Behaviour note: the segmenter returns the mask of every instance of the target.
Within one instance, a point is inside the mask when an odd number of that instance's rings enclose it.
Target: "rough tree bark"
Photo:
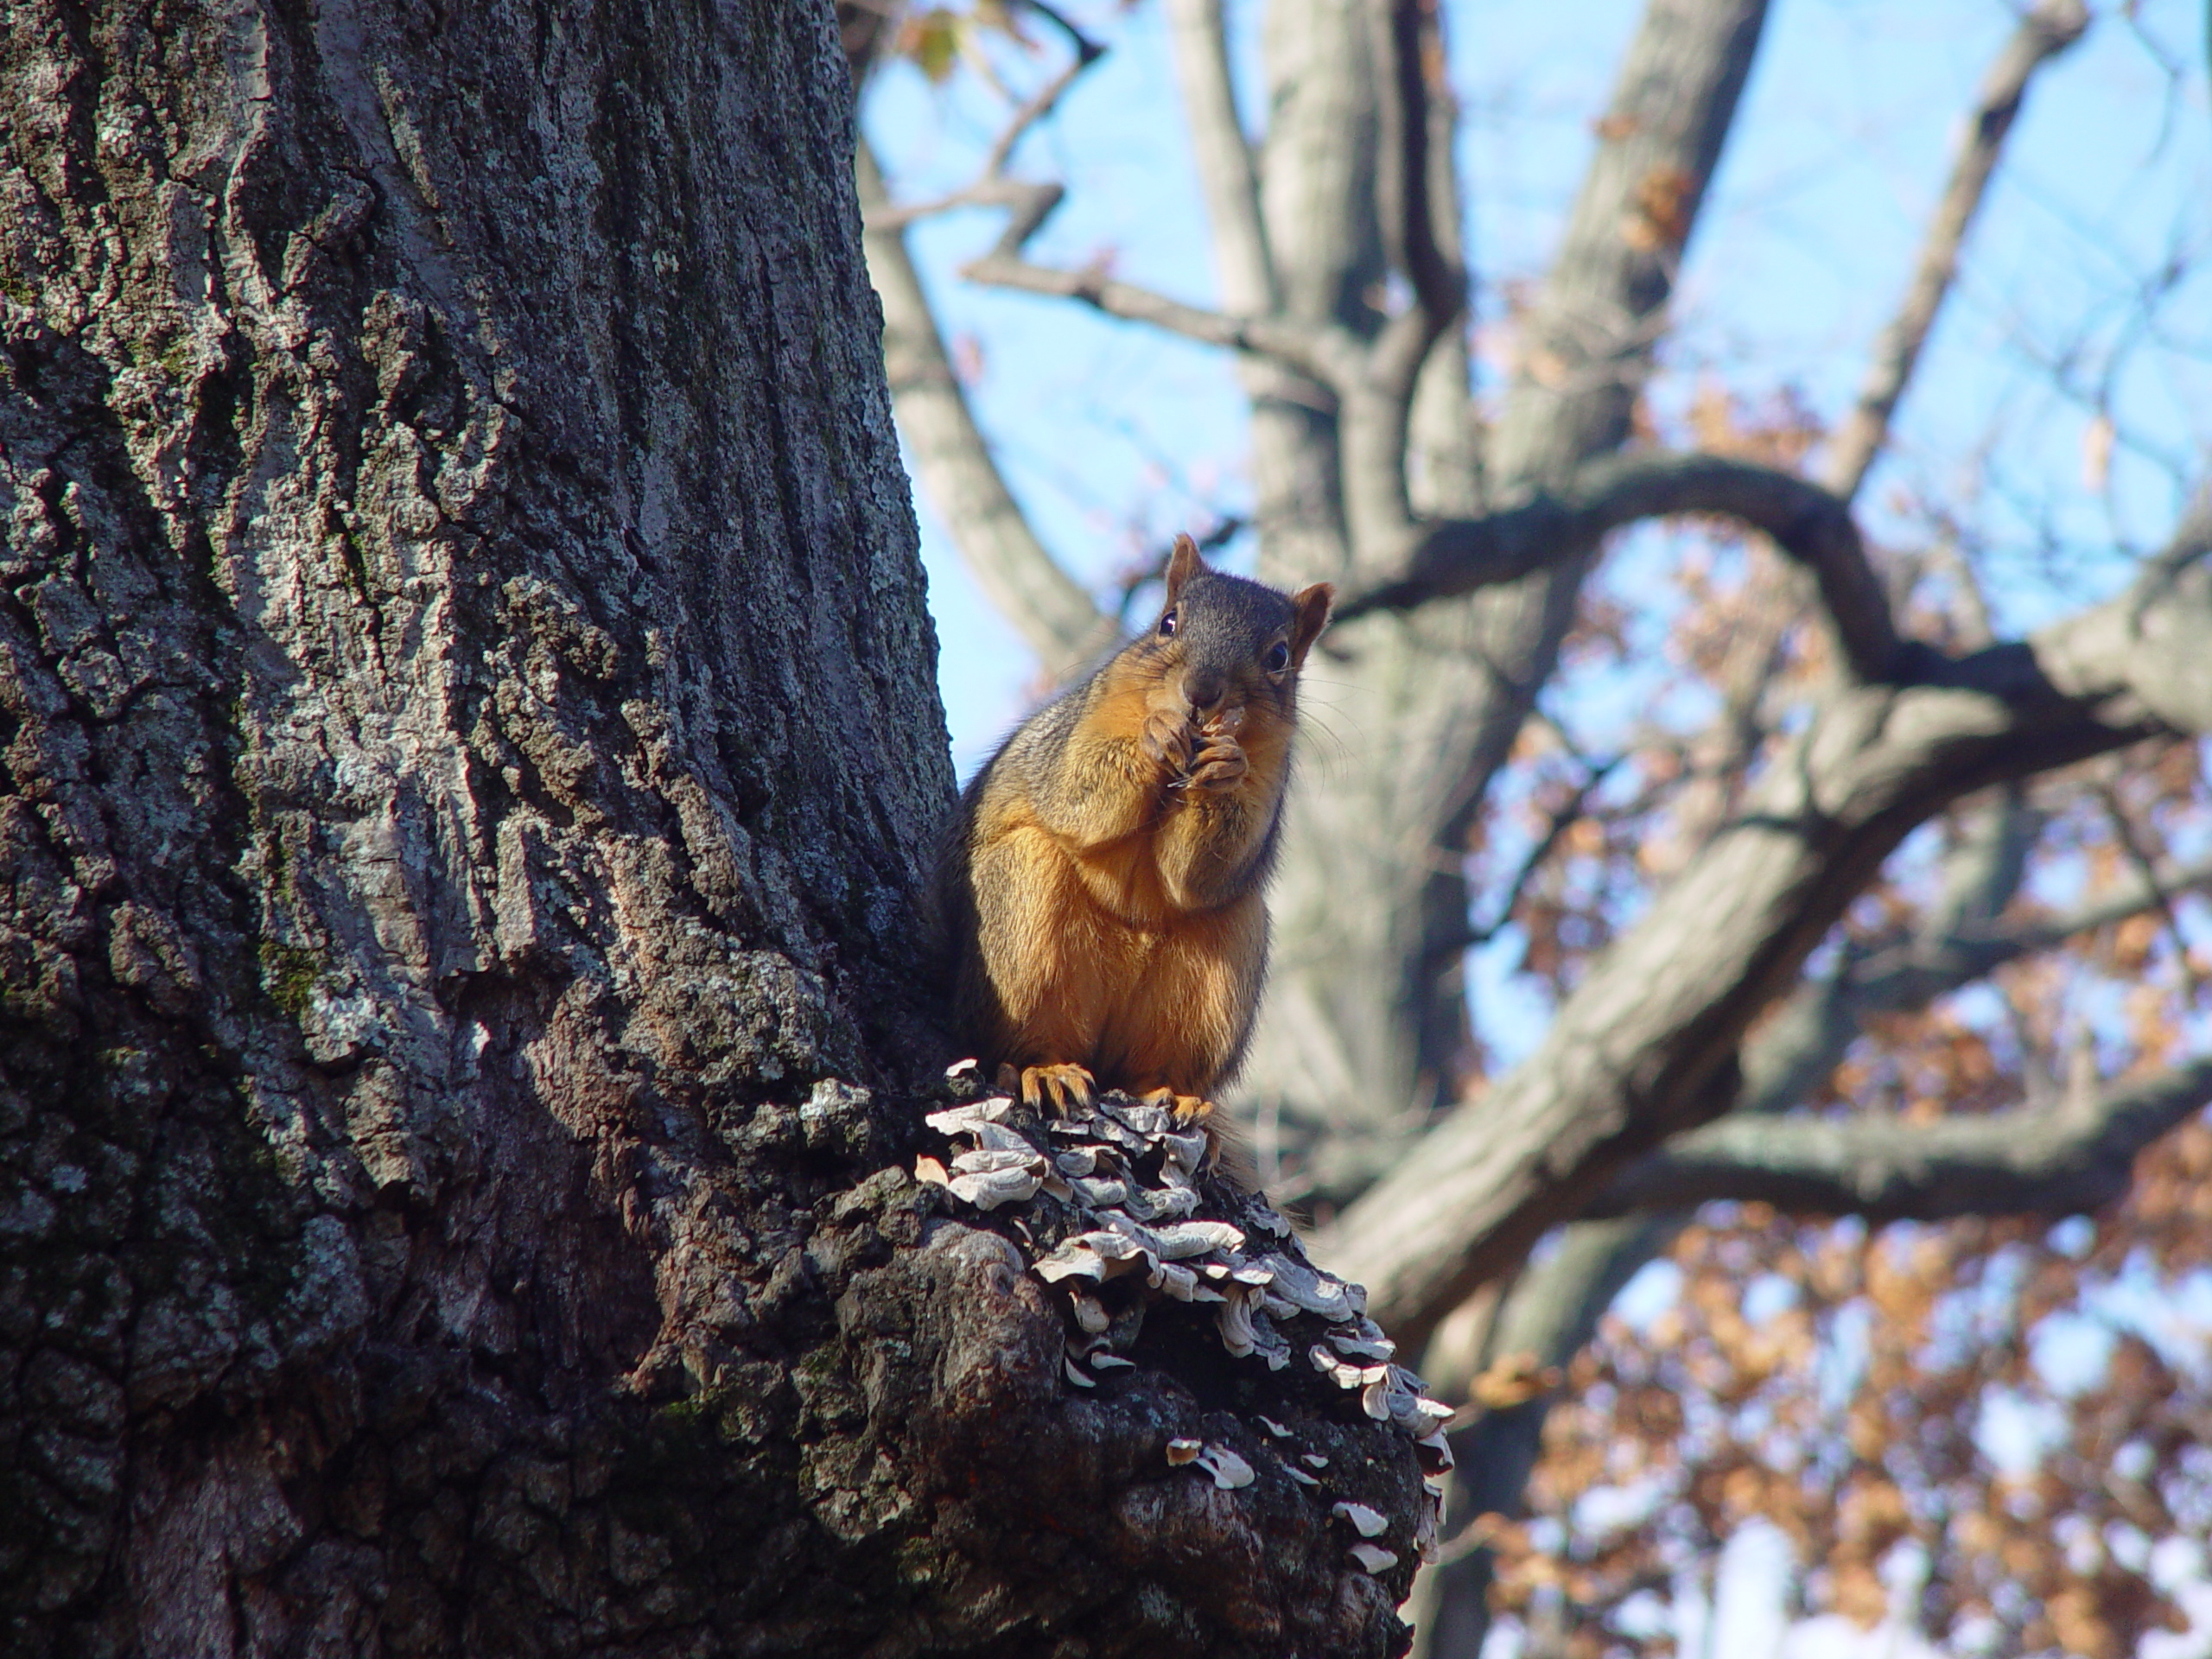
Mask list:
[[[1255,1399],[1330,1445],[1346,1490],[1402,1521],[1416,1494],[1404,1440],[1298,1389],[1159,1358],[1077,1401],[1062,1381],[1062,1316],[1009,1241],[906,1176],[943,1063],[912,896],[951,785],[918,566],[860,252],[845,75],[827,4],[497,6],[453,17],[400,0],[207,8],[52,3],[0,17],[0,1646],[20,1654],[1386,1653],[1409,1564],[1376,1577],[1350,1564],[1325,1506],[1275,1473],[1231,1493],[1162,1460],[1170,1435],[1241,1441]]]

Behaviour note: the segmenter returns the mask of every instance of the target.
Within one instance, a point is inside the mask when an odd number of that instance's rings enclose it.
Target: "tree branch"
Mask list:
[[[1783,1007],[1764,1019],[1742,1048],[1742,1088],[1732,1118],[1764,1113],[1768,1119],[1796,1105],[1832,1071],[1867,1014],[1918,1006],[1988,971],[2000,948],[2021,955],[2143,909],[2151,896],[2137,885],[2030,925],[1996,929],[1993,921],[2015,898],[2039,817],[2012,792],[1968,817],[1964,837],[1944,856],[1942,893],[1923,914],[1918,936],[1901,947],[1849,953],[1829,976],[1802,982]],[[1509,1286],[1497,1287],[1495,1310],[1475,1348],[1455,1351],[1444,1338],[1461,1324],[1452,1319],[1423,1352],[1421,1369],[1441,1399],[1465,1400],[1471,1377],[1499,1356],[1529,1351],[1541,1367],[1563,1367],[1594,1337],[1600,1316],[1630,1275],[1666,1247],[1695,1211],[1650,1205],[1608,1219],[1579,1219],[1562,1230],[1556,1249],[1522,1266]],[[1548,1398],[1484,1415],[1452,1437],[1459,1464],[1449,1521],[1495,1510],[1513,1512],[1537,1452]],[[1477,1620],[1489,1565],[1478,1554],[1415,1586],[1436,1605],[1428,1654],[1439,1656],[1473,1648],[1436,1640],[1434,1631]],[[2200,869],[2161,869],[2158,880],[2170,892],[2212,879],[2212,860]],[[1612,1191],[1643,1179],[1643,1162],[1616,1178]]]
[[[1515,383],[1496,433],[1493,473],[1507,487],[1560,484],[1597,455],[1612,454],[1628,436],[1630,411],[1646,370],[1681,253],[1695,223],[1754,56],[1767,10],[1763,0],[1649,0],[1599,130],[1602,140],[1577,197],[1558,256],[1522,325]]]
[[[1930,327],[1956,271],[1959,249],[1979,205],[2030,76],[2038,66],[2079,35],[2087,20],[2079,0],[2046,0],[2021,25],[1986,76],[1968,121],[1950,180],[1926,233],[1912,282],[1896,316],[1878,338],[1855,409],[1832,437],[1822,476],[1838,501],[1849,504],[1885,440],[1894,409],[1909,381]],[[1732,638],[1719,679],[1726,702],[1719,731],[1726,753],[1738,760],[1749,757],[1763,735],[1747,716],[1787,636],[1815,600],[1812,571],[1801,561],[1770,581],[1773,590]],[[1838,656],[1866,671],[1847,644]],[[1827,607],[1832,636],[1835,613],[1832,598]]]
[[[1168,0],[1166,14],[1196,168],[1213,234],[1224,304],[1231,314],[1274,315],[1280,308],[1279,292],[1259,203],[1258,183],[1252,150],[1238,117],[1227,48],[1222,0]]]
[[[1549,1224],[1575,1214],[1618,1169],[1667,1138],[1725,1113],[1737,1095],[1736,1054],[1750,1021],[1797,976],[1808,954],[1906,833],[1952,801],[1978,789],[2112,750],[2162,731],[2212,731],[2212,669],[2201,642],[2212,633],[2212,511],[2200,511],[2126,594],[2031,638],[1940,666],[1936,683],[1845,689],[1816,710],[1811,726],[1766,772],[1737,815],[1596,963],[1563,1005],[1537,1052],[1487,1093],[1427,1133],[1398,1168],[1344,1212],[1327,1245],[1337,1266],[1368,1285],[1375,1313],[1409,1346],[1477,1285],[1506,1268]]]
[[[927,202],[897,206],[885,198],[863,205],[864,225],[869,229],[895,230],[959,207],[1007,205],[1003,187],[1009,183],[1004,171],[1022,137],[1055,109],[1070,86],[1106,51],[1053,7],[1036,0],[1020,0],[1024,8],[1046,18],[1068,36],[1072,54],[1068,63],[1016,110],[991,147],[974,181],[961,189]]]
[[[1433,6],[1419,0],[1373,0],[1381,143],[1376,187],[1386,254],[1411,285],[1413,303],[1386,327],[1372,349],[1368,376],[1377,389],[1403,406],[1409,403],[1419,372],[1435,340],[1459,315],[1465,301],[1465,276],[1456,251],[1444,246],[1438,233],[1430,112],[1432,68],[1440,74],[1442,55]],[[1399,450],[1402,469],[1403,441],[1402,413]]]
[[[2154,718],[2178,734],[2202,734],[2212,729],[2212,652],[2207,652],[2205,616],[2212,600],[2212,486],[2200,489],[2172,538],[2126,593],[2036,637],[2032,654],[2054,686],[2068,696],[2103,698],[2111,715]],[[1954,670],[1963,683],[1971,672],[1963,662]]]
[[[2177,893],[2212,885],[2212,861],[2192,867],[2162,867],[2157,891],[2139,877],[2100,899],[2052,915],[1973,926],[1869,953],[1852,966],[1841,988],[1853,1024],[1872,1014],[1916,1009],[2012,962],[2052,949],[2075,935],[2125,919],[2158,904],[2160,893]]]
[[[1869,955],[1850,975],[1850,1000],[1853,1009],[1866,1013],[1922,1007],[1938,995],[1981,977],[2004,964],[2054,948],[2076,935],[2120,922],[2183,893],[2212,888],[2212,858],[2183,865],[2163,861],[2147,873],[2139,873],[2108,893],[2053,914],[1967,929],[1947,936]]]
[[[1103,269],[1066,270],[1032,262],[1022,251],[1065,197],[1063,185],[1007,178],[1004,168],[1020,136],[1055,105],[1066,87],[1103,50],[1075,30],[1076,59],[1021,111],[995,145],[975,183],[933,202],[900,210],[886,205],[868,213],[869,228],[894,229],[915,218],[962,206],[1006,208],[1008,220],[990,251],[963,266],[961,274],[977,283],[1083,302],[1112,316],[1146,323],[1213,346],[1268,356],[1338,388],[1365,355],[1365,347],[1344,329],[1304,327],[1279,315],[1259,220],[1249,149],[1236,123],[1217,0],[1191,0],[1175,18],[1187,97],[1198,105],[1192,126],[1236,176],[1218,183],[1208,174],[1209,205],[1238,251],[1225,283],[1232,307],[1247,303],[1250,315],[1206,309],[1107,276]]]
[[[1829,488],[1846,501],[1853,497],[1886,439],[1890,423],[1957,269],[1960,252],[2030,82],[2038,67],[2080,39],[2090,19],[2083,0],[2044,0],[2024,16],[1986,75],[1966,125],[1945,190],[1931,220],[1904,300],[1877,345],[1853,411],[1831,438],[1822,477]]]
[[[901,206],[891,202],[878,174],[872,200],[863,200],[864,225],[871,232],[896,232],[922,218],[963,206],[1007,209],[1008,219],[993,250],[963,268],[963,275],[979,283],[1083,301],[1113,316],[1143,321],[1208,344],[1273,356],[1333,385],[1362,350],[1348,337],[1334,340],[1275,316],[1270,306],[1250,318],[1208,310],[1107,276],[1102,270],[1065,270],[1032,263],[1020,252],[1065,198],[1061,184],[1012,179],[1004,171],[1020,139],[1053,109],[1076,79],[1103,54],[1103,49],[1050,7],[1026,0],[1029,9],[1046,16],[1070,35],[1073,53],[1071,61],[1016,112],[995,141],[973,183],[927,202]]]
[[[1601,1217],[1657,1209],[1681,1209],[1718,1198],[1765,1202],[1793,1212],[1933,1220],[1967,1215],[2061,1215],[2094,1211],[2126,1192],[2138,1153],[2212,1100],[2212,1058],[2056,1104],[1909,1125],[1876,1116],[1843,1119],[1731,1116],[1683,1136],[1638,1163],[1605,1189],[1586,1213]]]
[[[1457,956],[1488,943],[1512,918],[1528,887],[1568,831],[1585,817],[1584,809],[1591,795],[1629,758],[1624,752],[1590,766],[1558,810],[1551,815],[1544,833],[1529,849],[1508,885],[1490,923],[1478,928],[1470,925],[1462,931],[1431,940],[1428,948],[1435,957]]]
[[[1387,264],[1407,278],[1413,302],[1387,322],[1358,361],[1357,376],[1335,383],[1340,396],[1344,499],[1357,567],[1372,569],[1395,562],[1414,532],[1406,475],[1411,407],[1422,364],[1465,304],[1465,279],[1458,257],[1439,238],[1439,190],[1449,174],[1432,149],[1430,69],[1441,64],[1441,44],[1433,10],[1417,0],[1370,0],[1370,33],[1378,121],[1377,213]]]
[[[1007,486],[956,377],[900,230],[869,225],[863,235],[869,270],[884,311],[884,359],[896,410],[919,480],[970,570],[994,607],[1015,627],[1056,681],[1083,664],[1114,641],[1118,626],[1041,544]],[[884,200],[884,187],[873,152],[863,139],[856,155],[856,177],[862,204]]]
[[[1764,531],[1815,577],[1847,663],[1860,680],[1878,681],[1896,672],[1901,651],[1884,588],[1871,566],[1854,521],[1842,501],[1809,480],[1751,463],[1701,454],[1609,459],[1586,467],[1563,492],[1537,491],[1516,505],[1477,518],[1431,521],[1424,524],[1402,574],[1350,596],[1337,613],[1345,620],[1375,610],[1404,610],[1436,599],[1517,579],[1541,567],[1587,552],[1609,531],[1643,518],[1690,513],[1727,516]]]
[[[1106,275],[1102,269],[1070,270],[1038,264],[1018,251],[1065,194],[1058,184],[1018,185],[1009,181],[994,198],[994,205],[1013,205],[1016,210],[1005,234],[991,251],[962,267],[962,275],[982,283],[1083,302],[1111,316],[1149,324],[1205,344],[1271,357],[1335,388],[1352,373],[1365,348],[1341,328],[1314,328],[1274,315],[1241,317],[1196,307]]]
[[[1173,16],[1180,70],[1217,241],[1224,250],[1225,312],[1196,307],[1092,270],[1071,270],[1037,264],[1021,252],[1064,197],[1061,187],[993,178],[946,201],[1008,207],[1009,223],[992,251],[963,268],[972,281],[1087,302],[1110,315],[1147,323],[1207,344],[1264,356],[1319,380],[1345,403],[1345,424],[1369,434],[1367,444],[1348,429],[1347,448],[1376,457],[1370,474],[1389,473],[1373,519],[1394,543],[1407,520],[1403,474],[1406,410],[1423,359],[1463,304],[1465,283],[1455,256],[1437,238],[1428,101],[1430,60],[1437,57],[1434,19],[1419,0],[1376,0],[1378,105],[1385,135],[1377,185],[1392,255],[1414,289],[1414,303],[1369,345],[1341,325],[1314,327],[1281,314],[1279,289],[1262,226],[1249,152],[1235,115],[1217,0],[1180,0]],[[1347,465],[1346,495],[1360,497],[1358,469]],[[1362,500],[1354,499],[1351,517],[1360,524]]]

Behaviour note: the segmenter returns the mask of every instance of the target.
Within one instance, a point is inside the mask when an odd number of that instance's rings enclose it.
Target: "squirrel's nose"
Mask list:
[[[1185,698],[1194,712],[1203,714],[1211,709],[1221,702],[1226,692],[1226,677],[1217,670],[1192,670],[1185,674],[1183,687]]]

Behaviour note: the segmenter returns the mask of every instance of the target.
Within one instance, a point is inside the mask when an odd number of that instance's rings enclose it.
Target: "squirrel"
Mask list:
[[[1319,582],[1292,594],[1207,567],[1190,537],[1178,536],[1167,566],[1166,605],[1154,625],[1015,729],[965,789],[940,862],[938,903],[955,960],[954,1009],[963,1035],[1030,1107],[1088,1105],[1096,1085],[1119,1087],[1192,1122],[1212,1114],[1212,1095],[1236,1075],[1252,1031],[1265,972],[1268,928],[1262,893],[1276,855],[1294,739],[1299,672],[1330,616],[1335,589]]]

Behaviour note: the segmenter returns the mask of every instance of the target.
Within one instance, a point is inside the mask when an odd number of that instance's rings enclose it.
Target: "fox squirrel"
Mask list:
[[[1262,890],[1276,854],[1302,663],[1329,619],[1335,590],[1323,582],[1291,594],[1209,569],[1188,536],[1177,537],[1166,573],[1166,605],[1154,626],[1015,730],[965,790],[939,874],[939,905],[957,961],[954,999],[963,1034],[1031,1105],[1088,1103],[1095,1083],[1123,1088],[1194,1120],[1211,1113],[1211,1094],[1235,1075],[1252,1029],[1265,970],[1268,925]]]

